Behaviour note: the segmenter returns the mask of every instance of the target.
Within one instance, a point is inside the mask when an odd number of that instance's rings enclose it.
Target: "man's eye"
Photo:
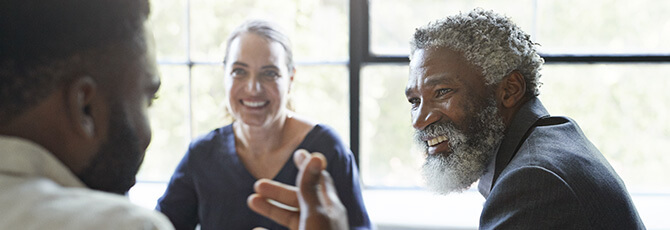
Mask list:
[[[151,107],[153,105],[154,101],[158,99],[159,97],[159,95],[158,94],[154,94],[149,100],[148,106]]]
[[[450,92],[453,91],[452,89],[448,88],[442,88],[444,89],[440,89],[436,90],[436,97],[439,97],[445,95]]]
[[[409,98],[408,101],[411,105],[413,109],[414,108],[417,107],[420,103],[421,102],[419,98]]]

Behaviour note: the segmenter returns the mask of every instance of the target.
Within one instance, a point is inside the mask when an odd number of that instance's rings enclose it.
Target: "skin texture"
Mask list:
[[[151,132],[146,112],[159,87],[160,81],[156,73],[155,60],[151,49],[139,52],[123,45],[114,45],[105,49],[97,50],[99,59],[93,66],[96,71],[88,71],[74,77],[72,81],[62,85],[43,100],[14,119],[0,130],[0,134],[19,137],[33,141],[47,149],[86,184],[89,188],[122,194],[135,184],[135,176],[151,138]],[[150,40],[147,47],[154,47]]]
[[[226,94],[229,100],[229,110],[234,118],[233,128],[235,133],[237,154],[248,171],[256,178],[274,178],[280,171],[284,162],[288,161],[292,153],[315,124],[294,115],[286,108],[289,93],[295,71],[288,68],[286,61],[286,52],[280,43],[272,41],[253,33],[244,33],[233,39],[230,45],[225,65],[225,80]]]
[[[467,61],[462,53],[443,47],[438,48],[419,49],[414,52],[410,67],[410,75],[406,90],[407,101],[411,104],[411,113],[418,143],[426,149],[426,160],[422,168],[422,174],[429,190],[441,194],[463,191],[482,176],[487,164],[493,156],[494,151],[504,136],[504,123],[498,113],[499,107],[494,95],[495,86],[486,84],[481,69]]]
[[[106,140],[102,144],[98,152],[87,167],[76,175],[91,188],[122,194],[128,191],[135,183],[135,176],[139,169],[151,139],[151,130],[147,114],[147,110],[155,96],[160,84],[160,80],[156,71],[153,52],[147,52],[129,63],[124,74],[127,78],[122,82],[125,86],[120,88],[121,93],[116,100],[112,101],[110,107],[110,125]]]
[[[522,75],[517,71],[513,71],[503,78],[501,82],[491,85],[486,85],[480,68],[469,63],[462,54],[444,46],[439,48],[420,49],[416,50],[410,63],[410,74],[405,94],[412,107],[412,124],[415,129],[423,130],[429,125],[443,119],[451,120],[458,125],[472,112],[479,111],[468,111],[468,101],[479,100],[492,96],[495,101],[505,125],[509,124],[520,107],[529,99],[525,97],[525,82]],[[434,152],[445,151],[449,150],[448,146],[438,146]]]
[[[436,49],[420,49],[416,51],[410,64],[410,74],[405,93],[411,108],[412,126],[418,130],[424,130],[427,126],[440,121],[446,121],[454,123],[456,127],[461,130],[469,129],[464,122],[468,117],[476,113],[474,103],[475,99],[486,98],[490,88],[485,86],[481,70],[470,64],[458,53],[446,48],[438,48]],[[452,150],[447,141],[428,147],[428,154],[449,154]],[[436,137],[425,137],[424,142]]]
[[[461,54],[447,48],[435,48],[416,51],[410,64],[410,76],[406,92],[409,101],[412,105],[412,118],[413,126],[417,129],[423,129],[433,123],[442,120],[449,120],[458,125],[471,111],[467,108],[469,97],[476,97],[481,100],[489,94],[493,97],[499,110],[500,115],[506,128],[519,108],[529,99],[524,97],[525,91],[525,83],[521,74],[517,71],[513,71],[503,78],[501,82],[488,86],[484,84],[480,69],[469,64]],[[292,229],[346,229],[346,222],[346,210],[338,208],[342,206],[329,188],[333,187],[326,171],[318,172],[320,161],[313,157],[304,157],[308,162],[297,162],[300,170],[297,182],[298,188],[267,180],[259,180],[255,187],[256,193],[249,196],[248,203],[251,209],[279,223]],[[434,154],[448,154],[450,147],[442,142],[428,152]],[[266,199],[272,199],[287,205],[300,208],[299,212],[290,211],[271,204]],[[307,200],[300,197],[312,197]]]
[[[287,97],[294,75],[293,70],[288,70],[285,61],[285,51],[279,43],[270,41],[253,33],[244,33],[233,40],[228,51],[228,60],[225,67],[226,73],[226,91],[229,98],[229,106],[234,118],[249,126],[272,126],[286,117],[286,109]],[[263,105],[258,107],[246,106],[242,101],[252,103],[262,103]]]

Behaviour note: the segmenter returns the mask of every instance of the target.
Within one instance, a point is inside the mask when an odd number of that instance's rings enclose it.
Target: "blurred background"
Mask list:
[[[648,228],[653,229],[670,228],[660,213],[670,213],[670,173],[670,47],[670,1],[660,0],[507,0],[244,0],[152,0],[150,24],[156,39],[156,49],[163,83],[150,113],[153,130],[153,138],[138,177],[139,183],[131,192],[131,199],[152,208],[186,149],[191,139],[229,123],[224,115],[223,54],[228,33],[244,20],[258,18],[272,21],[282,26],[293,42],[297,72],[290,96],[297,112],[336,129],[357,157],[366,201],[371,217],[380,229],[415,229],[476,228],[483,199],[474,189],[460,194],[437,196],[421,190],[422,182],[419,174],[423,156],[413,144],[409,108],[404,92],[408,69],[409,40],[415,28],[440,18],[479,7],[507,15],[540,44],[540,51],[546,62],[542,71],[540,98],[551,114],[573,117],[625,181]]]

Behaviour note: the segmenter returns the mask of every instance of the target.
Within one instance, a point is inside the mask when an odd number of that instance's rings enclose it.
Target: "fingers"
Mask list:
[[[324,155],[318,152],[314,152],[312,155],[312,157],[315,157],[321,160],[322,164],[321,166],[321,170],[325,170],[327,166],[327,161]]]
[[[325,157],[321,153],[315,152],[311,154],[307,151],[303,149],[299,149],[294,154],[294,162],[300,171],[297,178],[296,184],[299,188],[300,192],[299,198],[302,199],[302,208],[314,208],[323,205],[323,200],[324,194],[319,194],[325,192],[322,188],[321,170],[325,172],[327,162]]]
[[[321,176],[323,162],[320,158],[314,157],[306,157],[303,161],[301,167],[300,165],[301,170],[298,176],[296,184],[298,185],[300,192],[299,198],[304,202],[301,202],[301,208],[305,209],[317,207],[321,205],[319,201]]]
[[[259,179],[254,185],[254,189],[256,193],[249,196],[247,202],[250,209],[262,215],[267,217],[280,224],[288,227],[295,230],[298,226],[300,213],[298,211],[299,204],[297,196],[297,188],[293,186],[288,185],[278,182],[266,179]],[[275,203],[272,202],[273,199]]]
[[[309,156],[309,152],[307,150],[303,149],[299,149],[294,152],[293,157],[294,162],[297,167],[300,167],[305,159]]]
[[[299,171],[296,181],[297,189],[296,187],[265,179],[258,180],[254,186],[256,194],[252,194],[247,201],[250,208],[261,215],[265,216],[280,224],[293,229],[300,227],[322,229],[322,225],[327,226],[331,222],[325,220],[326,216],[323,215],[323,208],[330,209],[326,207],[334,204],[339,207],[342,206],[340,211],[344,213],[343,223],[346,223],[346,212],[340,202],[338,197],[331,177],[325,170],[327,163],[326,158],[320,153],[311,153],[301,149],[294,153],[293,159]],[[300,206],[299,210],[283,208],[272,202],[278,202],[293,207]]]
[[[327,210],[327,215],[331,225],[331,229],[347,229],[348,224],[347,211],[337,195],[337,192],[332,178],[327,171],[322,171],[321,174],[322,179],[321,183],[322,189],[322,194],[321,198]]]
[[[337,194],[336,188],[335,186],[332,178],[327,171],[322,171],[322,177],[323,179],[321,183],[323,187],[323,192],[324,202],[330,205],[341,203]]]
[[[298,176],[297,182],[299,191],[298,196],[301,208],[300,225],[306,229],[348,229],[347,213],[346,209],[340,201],[337,194],[332,178],[327,171],[323,170],[324,162],[323,158],[317,157],[305,157],[302,161],[301,170]],[[316,152],[313,156],[317,156]]]
[[[263,197],[274,200],[283,204],[294,207],[298,207],[299,205],[297,194],[298,189],[296,187],[288,185],[282,183],[267,179],[259,179],[254,185],[254,189],[256,193]]]
[[[297,229],[299,222],[300,212],[291,211],[278,207],[268,202],[267,198],[262,197],[258,194],[253,194],[248,197],[247,201],[249,208],[259,214],[269,218],[281,225],[289,227],[291,229]]]
[[[312,157],[316,157],[322,160],[323,166],[322,164],[322,169],[326,169],[327,164],[327,160],[323,154],[316,152],[310,154],[307,150],[303,149],[299,149],[294,152],[293,159],[296,166],[300,169],[302,169],[301,164],[302,166],[306,159],[307,160]]]

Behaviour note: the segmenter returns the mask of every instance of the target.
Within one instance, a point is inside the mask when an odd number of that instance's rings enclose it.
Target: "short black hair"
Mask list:
[[[0,124],[7,122],[46,97],[57,87],[75,74],[87,74],[78,72],[82,62],[86,62],[86,54],[117,44],[130,44],[143,35],[144,24],[149,14],[149,0],[1,0],[0,5]]]

